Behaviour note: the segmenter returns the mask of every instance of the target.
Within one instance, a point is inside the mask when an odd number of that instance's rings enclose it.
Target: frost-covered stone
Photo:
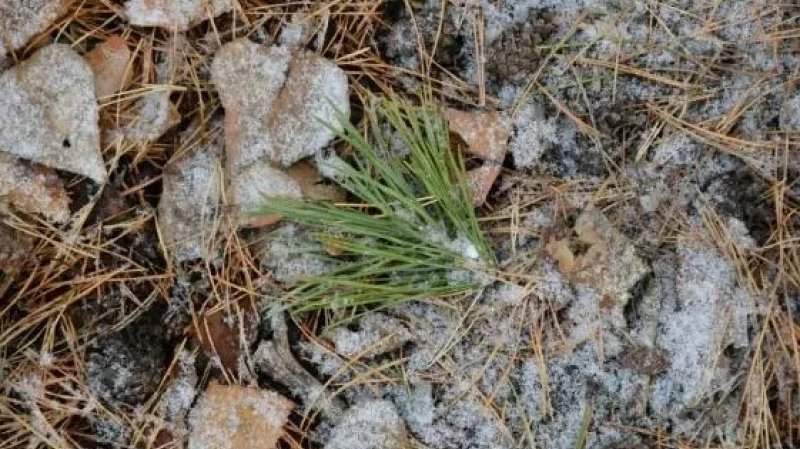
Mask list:
[[[323,449],[402,449],[407,448],[409,444],[405,425],[392,404],[386,401],[375,400],[356,404],[346,412],[341,421],[333,431],[331,437]]]
[[[199,127],[194,127],[181,134],[180,140],[191,149],[189,153],[180,155],[179,159],[170,161],[164,171],[163,180],[163,191],[158,208],[160,229],[163,234],[167,249],[175,260],[182,261],[204,257],[213,238],[212,234],[214,215],[221,194],[220,175],[217,170],[222,153],[222,134],[219,126],[212,126],[207,136],[201,135]]]
[[[190,431],[188,449],[273,449],[283,433],[283,428],[294,405],[291,401],[272,391],[233,385],[228,386],[211,383],[190,413],[189,421]]]
[[[88,64],[67,45],[54,44],[43,48],[28,59],[0,76],[0,151],[50,167],[86,176],[98,182],[104,182],[107,176],[99,146],[98,109],[94,92],[94,76]]]
[[[24,46],[35,35],[44,31],[61,15],[65,12],[69,0],[5,0],[0,3],[0,52],[0,59],[9,50],[16,50]]]
[[[234,4],[234,0],[129,0],[125,5],[125,15],[131,24],[136,26],[159,27],[183,31],[201,22],[232,10]]]

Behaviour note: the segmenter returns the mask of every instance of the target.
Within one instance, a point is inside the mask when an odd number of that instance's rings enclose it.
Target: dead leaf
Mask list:
[[[112,36],[84,56],[94,72],[94,77],[95,93],[98,98],[110,96],[121,90],[125,84],[130,62],[132,55],[124,39],[119,36]]]
[[[319,177],[305,165],[282,171],[304,158],[313,155],[333,139],[334,131],[326,125],[339,126],[335,110],[349,117],[349,95],[346,75],[339,67],[318,55],[304,51],[292,53],[285,47],[259,45],[244,38],[224,45],[217,53],[212,64],[212,79],[219,92],[225,112],[225,136],[226,174],[229,185],[229,201],[241,209],[240,226],[257,227],[270,225],[280,221],[280,215],[253,216],[252,211],[269,198],[335,197],[341,193],[313,180]]]
[[[202,141],[194,142],[202,129],[198,126],[193,126],[179,136],[180,144],[190,147],[187,154],[181,154],[166,166],[163,176],[163,191],[158,207],[158,223],[168,250],[172,257],[179,262],[206,257],[212,246],[215,215],[221,194],[220,178],[217,168],[222,155],[222,138],[220,126],[212,124]]]
[[[325,183],[325,180],[314,165],[306,161],[302,161],[293,165],[285,171],[286,173],[297,182],[304,198],[315,200],[325,200],[337,203],[344,202],[347,198],[346,193],[342,188],[335,184]]]
[[[449,125],[450,131],[456,134],[469,146],[465,151],[469,154],[484,160],[502,164],[507,151],[507,143],[510,131],[509,121],[498,112],[467,112],[448,108],[444,110],[444,115]]]
[[[254,343],[257,336],[259,317],[254,304],[241,303],[239,307],[224,308],[203,315],[200,319],[195,332],[200,343],[207,355],[212,356],[217,356],[223,368],[232,373],[237,373],[242,353]]]
[[[555,259],[561,271],[566,274],[570,273],[575,269],[576,265],[575,257],[569,246],[569,239],[559,239],[547,242],[545,249],[549,255]]]
[[[465,152],[483,160],[483,165],[468,172],[468,179],[473,192],[473,204],[478,207],[484,203],[496,179],[500,173],[502,164],[506,154],[510,128],[509,121],[498,112],[466,112],[448,108],[444,112],[444,116],[448,122],[450,130],[461,138],[467,145]]]
[[[0,222],[0,271],[9,272],[17,272],[21,263],[29,256],[32,239],[26,235]]]
[[[472,193],[472,201],[473,205],[478,206],[482,205],[485,201],[494,183],[501,171],[500,167],[488,162],[483,165],[467,172],[467,181]]]
[[[284,432],[283,428],[294,405],[291,401],[272,391],[233,385],[225,386],[212,382],[200,398],[190,414],[190,431],[188,447],[192,449],[273,449]]]
[[[22,48],[35,36],[43,32],[66,11],[69,0],[3,0],[0,4],[0,48],[0,60],[7,51],[12,51]]]
[[[107,176],[100,150],[98,122],[98,109],[94,92],[94,76],[90,67],[68,44],[51,44],[38,51],[27,60],[0,75],[0,151],[52,168],[67,171],[88,177],[99,183],[105,182]]]
[[[118,128],[109,131],[108,137],[114,138],[120,136],[131,141],[139,143],[148,143],[155,142],[169,130],[180,122],[180,113],[170,99],[170,90],[153,90],[146,93],[136,100],[128,114],[121,118],[121,122]]]
[[[70,200],[61,180],[57,175],[55,171],[42,165],[30,163],[6,154],[0,153],[0,196],[15,209],[22,212],[33,214],[41,213],[46,219],[55,222],[66,222],[70,216],[69,204]]]

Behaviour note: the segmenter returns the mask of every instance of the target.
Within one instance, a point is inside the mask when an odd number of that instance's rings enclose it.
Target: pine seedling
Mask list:
[[[494,254],[481,232],[472,204],[470,188],[466,180],[464,161],[458,153],[451,150],[446,122],[434,107],[414,106],[404,100],[390,99],[367,109],[366,118],[369,138],[365,138],[346,118],[340,116],[341,128],[337,133],[352,149],[353,155],[349,163],[337,158],[335,181],[361,201],[358,206],[286,199],[270,199],[257,213],[278,214],[311,230],[316,238],[332,253],[333,269],[323,274],[306,276],[296,282],[287,295],[287,307],[297,311],[362,307],[379,308],[421,298],[445,297],[468,293],[479,287],[484,281],[486,272],[495,266]],[[404,152],[396,151],[398,137]]]

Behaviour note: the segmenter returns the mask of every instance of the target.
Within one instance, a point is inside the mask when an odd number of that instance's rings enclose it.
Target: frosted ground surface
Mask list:
[[[350,59],[323,59],[326,30],[318,23],[305,29],[299,15],[281,29],[186,31],[213,15],[226,18],[239,13],[225,1],[128,1],[123,9],[131,22],[167,36],[153,49],[157,88],[130,101],[139,118],[108,135],[144,146],[156,156],[158,169],[136,185],[154,185],[157,193],[145,192],[150,205],[132,207],[137,217],[157,217],[145,236],[123,241],[171,278],[154,288],[110,287],[100,302],[80,304],[79,319],[103,330],[80,354],[86,386],[70,392],[92,398],[80,406],[80,422],[106,447],[129,447],[154,428],[165,428],[175,446],[204,447],[196,435],[209,431],[222,440],[237,429],[197,429],[215,413],[202,394],[209,379],[260,387],[293,400],[292,431],[303,428],[305,445],[333,449],[509,449],[517,447],[627,449],[686,443],[688,447],[737,447],[745,441],[743,418],[765,403],[800,403],[796,397],[750,390],[752,355],[764,337],[759,330],[771,301],[766,294],[776,273],[766,254],[773,249],[778,179],[788,200],[798,200],[796,134],[800,129],[800,93],[796,91],[797,43],[779,33],[797,28],[800,9],[761,0],[729,0],[721,2],[615,0],[465,0],[446,7],[434,0],[414,2],[413,16],[392,1],[381,14],[384,25],[369,44],[394,68],[392,84],[400,93],[418,92],[423,81],[410,73],[426,68],[416,33],[429,47],[438,35],[432,77],[443,81],[438,94],[447,106],[467,110],[499,110],[513,124],[504,169],[480,212],[503,272],[466,299],[447,301],[431,299],[382,308],[342,327],[327,329],[305,316],[290,318],[264,299],[260,324],[252,339],[239,331],[242,309],[224,315],[232,340],[241,344],[237,367],[226,367],[192,341],[197,311],[250,288],[262,299],[280,294],[276,287],[330,270],[330,253],[297,224],[283,222],[266,230],[232,230],[219,224],[219,214],[239,204],[257,204],[265,192],[298,198],[302,187],[285,170],[300,159],[314,162],[322,175],[336,177],[334,133],[308,117],[319,111],[328,122],[336,116],[319,93],[327,92],[347,111],[362,78]],[[21,139],[49,149],[47,156],[33,161],[102,181],[131,177],[113,146],[80,120],[98,113],[79,45],[47,47],[24,63],[1,60],[0,106],[31,112],[36,121],[12,127],[24,114],[0,118],[2,152],[31,159],[32,149],[12,143]],[[38,435],[66,444],[46,419],[42,373],[10,368],[7,385],[17,396]],[[225,247],[205,237],[209,230],[234,235],[252,257],[232,288],[221,280],[230,268]],[[61,155],[61,126],[68,126],[75,151],[103,145],[103,160],[75,168]],[[26,80],[32,87],[66,84],[53,113],[44,90],[18,86]],[[189,90],[196,88],[213,108],[184,111]],[[14,50],[43,28],[37,22],[9,41]],[[64,57],[59,80],[37,66]],[[54,15],[35,1],[17,18]],[[45,371],[55,364],[49,351],[36,356],[35,369]],[[289,408],[262,415],[279,427]],[[67,205],[60,204],[48,219],[67,222]],[[763,266],[764,277],[749,278],[745,269]],[[173,248],[168,261],[158,249],[163,242]],[[779,304],[797,316],[796,300]],[[344,318],[347,311],[333,310],[326,319]],[[33,170],[14,161],[14,174]],[[130,322],[120,330],[116,310]],[[797,216],[788,216],[785,226],[797,226]],[[123,202],[135,197],[121,187]],[[180,58],[165,49],[184,48]],[[58,127],[48,117],[61,114]]]

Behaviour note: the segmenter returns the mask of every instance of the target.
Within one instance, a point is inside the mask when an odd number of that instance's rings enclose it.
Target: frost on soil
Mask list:
[[[384,360],[369,350],[378,341],[393,342],[392,330],[403,343],[403,385],[387,385],[376,390],[368,385],[352,385],[340,394],[351,405],[376,397],[393,402],[412,436],[431,448],[444,449],[512,448],[530,425],[535,444],[550,448],[573,448],[588,413],[592,415],[586,445],[592,448],[632,447],[643,442],[640,436],[605,423],[649,427],[669,424],[681,435],[704,440],[718,435],[735,442],[736,402],[714,398],[728,398],[741,366],[737,352],[746,347],[754,310],[751,297],[736,284],[735,270],[710,243],[700,227],[694,230],[706,240],[681,241],[676,250],[668,250],[654,260],[652,277],[649,264],[605,215],[590,207],[576,217],[571,248],[578,249],[570,266],[564,268],[549,256],[535,272],[544,279],[532,289],[512,284],[494,284],[471,300],[468,308],[454,314],[430,304],[407,304],[362,318],[355,329],[341,328],[330,332],[335,352],[311,343],[299,344],[300,353],[324,375],[346,384],[367,377]],[[542,360],[531,350],[535,335],[531,316],[547,304],[561,315],[559,330],[551,329],[544,335]],[[710,420],[699,424],[689,413],[707,411],[703,404],[713,404],[717,409]],[[486,396],[506,410],[500,418],[486,404]],[[347,362],[354,355],[359,363]],[[559,217],[550,217],[550,227]]]

